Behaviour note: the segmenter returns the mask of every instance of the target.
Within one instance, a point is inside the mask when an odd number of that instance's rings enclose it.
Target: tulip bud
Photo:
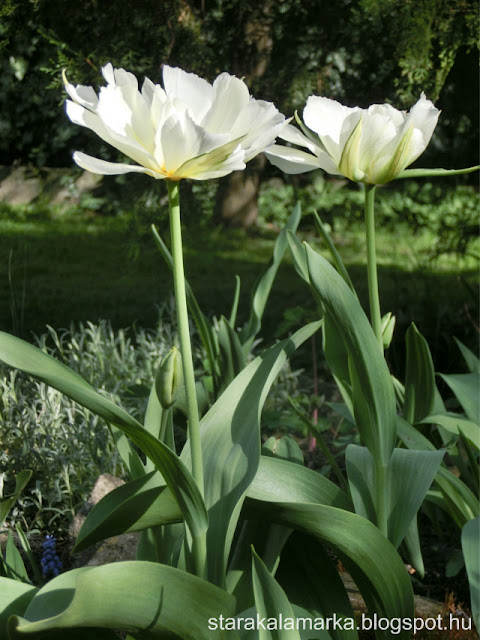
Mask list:
[[[158,371],[155,382],[157,395],[161,405],[164,410],[168,410],[175,404],[180,390],[183,384],[183,371],[180,352],[176,347],[172,347],[163,360]]]
[[[389,311],[382,319],[382,335],[383,345],[386,350],[390,346],[393,336],[396,321],[396,317]]]

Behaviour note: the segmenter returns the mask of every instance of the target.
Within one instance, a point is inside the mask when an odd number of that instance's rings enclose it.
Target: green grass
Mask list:
[[[48,324],[57,328],[69,326],[71,322],[109,320],[116,328],[136,325],[153,328],[158,318],[158,307],[170,299],[172,290],[171,275],[156,247],[146,219],[126,212],[113,216],[78,208],[66,212],[47,206],[4,207],[0,212],[0,328],[29,338],[33,332],[42,333]],[[448,253],[434,257],[433,250],[440,236],[429,227],[402,220],[399,212],[391,216],[393,205],[399,206],[398,196],[386,191],[387,201],[379,196],[377,245],[382,312],[393,311],[397,316],[398,345],[409,323],[414,320],[429,341],[440,366],[455,352],[452,334],[476,349],[476,311],[478,300],[478,261],[471,256]],[[291,208],[291,195],[274,188],[263,192],[261,204],[268,215],[262,217],[260,227],[251,232],[210,228],[207,224],[186,225],[184,231],[186,273],[204,311],[209,314],[228,314],[233,298],[235,275],[240,275],[242,283],[239,320],[247,318],[251,288],[270,257],[280,217]],[[367,306],[365,274],[365,245],[359,193],[351,190],[330,189],[331,193],[318,192],[314,197],[305,190],[301,192],[307,212],[312,203],[317,205],[322,215],[326,217],[325,198],[332,200],[331,224],[335,242],[349,270],[363,303]],[[264,321],[263,336],[268,343],[288,328],[288,316],[305,317],[316,313],[312,297],[291,266],[287,257],[277,277]],[[325,252],[307,214],[301,226],[301,236]],[[338,215],[340,192],[345,203],[346,216]],[[421,203],[421,210],[426,218],[426,203]],[[168,228],[161,232],[168,243]],[[397,365],[401,366],[402,352],[400,348]],[[396,360],[395,343],[390,354]],[[429,210],[435,213],[435,202]]]

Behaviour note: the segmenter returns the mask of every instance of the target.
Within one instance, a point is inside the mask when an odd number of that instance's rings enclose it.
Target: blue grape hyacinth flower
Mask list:
[[[41,560],[42,572],[44,577],[51,575],[54,577],[58,576],[62,568],[62,564],[59,557],[56,552],[56,538],[51,535],[46,535],[46,539],[42,546],[43,546],[43,555]]]

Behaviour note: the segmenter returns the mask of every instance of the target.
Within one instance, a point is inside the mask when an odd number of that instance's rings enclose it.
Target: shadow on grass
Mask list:
[[[94,228],[89,230],[86,225],[66,228],[61,224],[42,226],[28,225],[13,227],[0,237],[0,328],[29,339],[32,333],[42,333],[47,323],[58,329],[79,321],[109,319],[114,327],[125,327],[134,323],[152,328],[158,320],[158,307],[171,300],[172,278],[149,233],[138,234],[129,229]],[[475,268],[461,273],[436,272],[432,269],[405,270],[391,266],[378,269],[383,314],[391,310],[397,317],[396,337],[389,354],[396,372],[404,367],[403,335],[412,320],[430,343],[436,367],[441,371],[458,370],[459,358],[453,335],[475,350],[477,343],[478,274]],[[238,322],[244,321],[248,313],[250,291],[271,255],[274,239],[218,230],[185,234],[185,267],[187,276],[204,311],[208,314],[229,315],[234,293],[235,274],[240,275],[242,283]],[[262,333],[267,344],[289,329],[289,316],[301,322],[317,317],[312,295],[289,263],[280,268],[265,315]],[[355,264],[347,265],[364,307],[368,309],[365,268],[355,255]]]

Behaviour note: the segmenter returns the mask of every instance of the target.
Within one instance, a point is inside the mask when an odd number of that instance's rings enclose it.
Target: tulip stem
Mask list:
[[[186,398],[188,421],[188,435],[190,443],[192,464],[192,475],[203,498],[204,490],[203,461],[200,434],[199,418],[189,326],[183,260],[183,250],[181,229],[179,187],[179,182],[166,179],[169,199],[169,210],[175,298],[177,313],[177,320]],[[200,577],[204,577],[206,557],[206,539],[193,539],[193,548],[197,573]]]
[[[378,286],[375,235],[375,217],[374,213],[375,185],[365,184],[365,209],[366,231],[367,263],[367,271],[370,311],[371,321],[372,327],[383,354],[383,343],[380,304]]]

